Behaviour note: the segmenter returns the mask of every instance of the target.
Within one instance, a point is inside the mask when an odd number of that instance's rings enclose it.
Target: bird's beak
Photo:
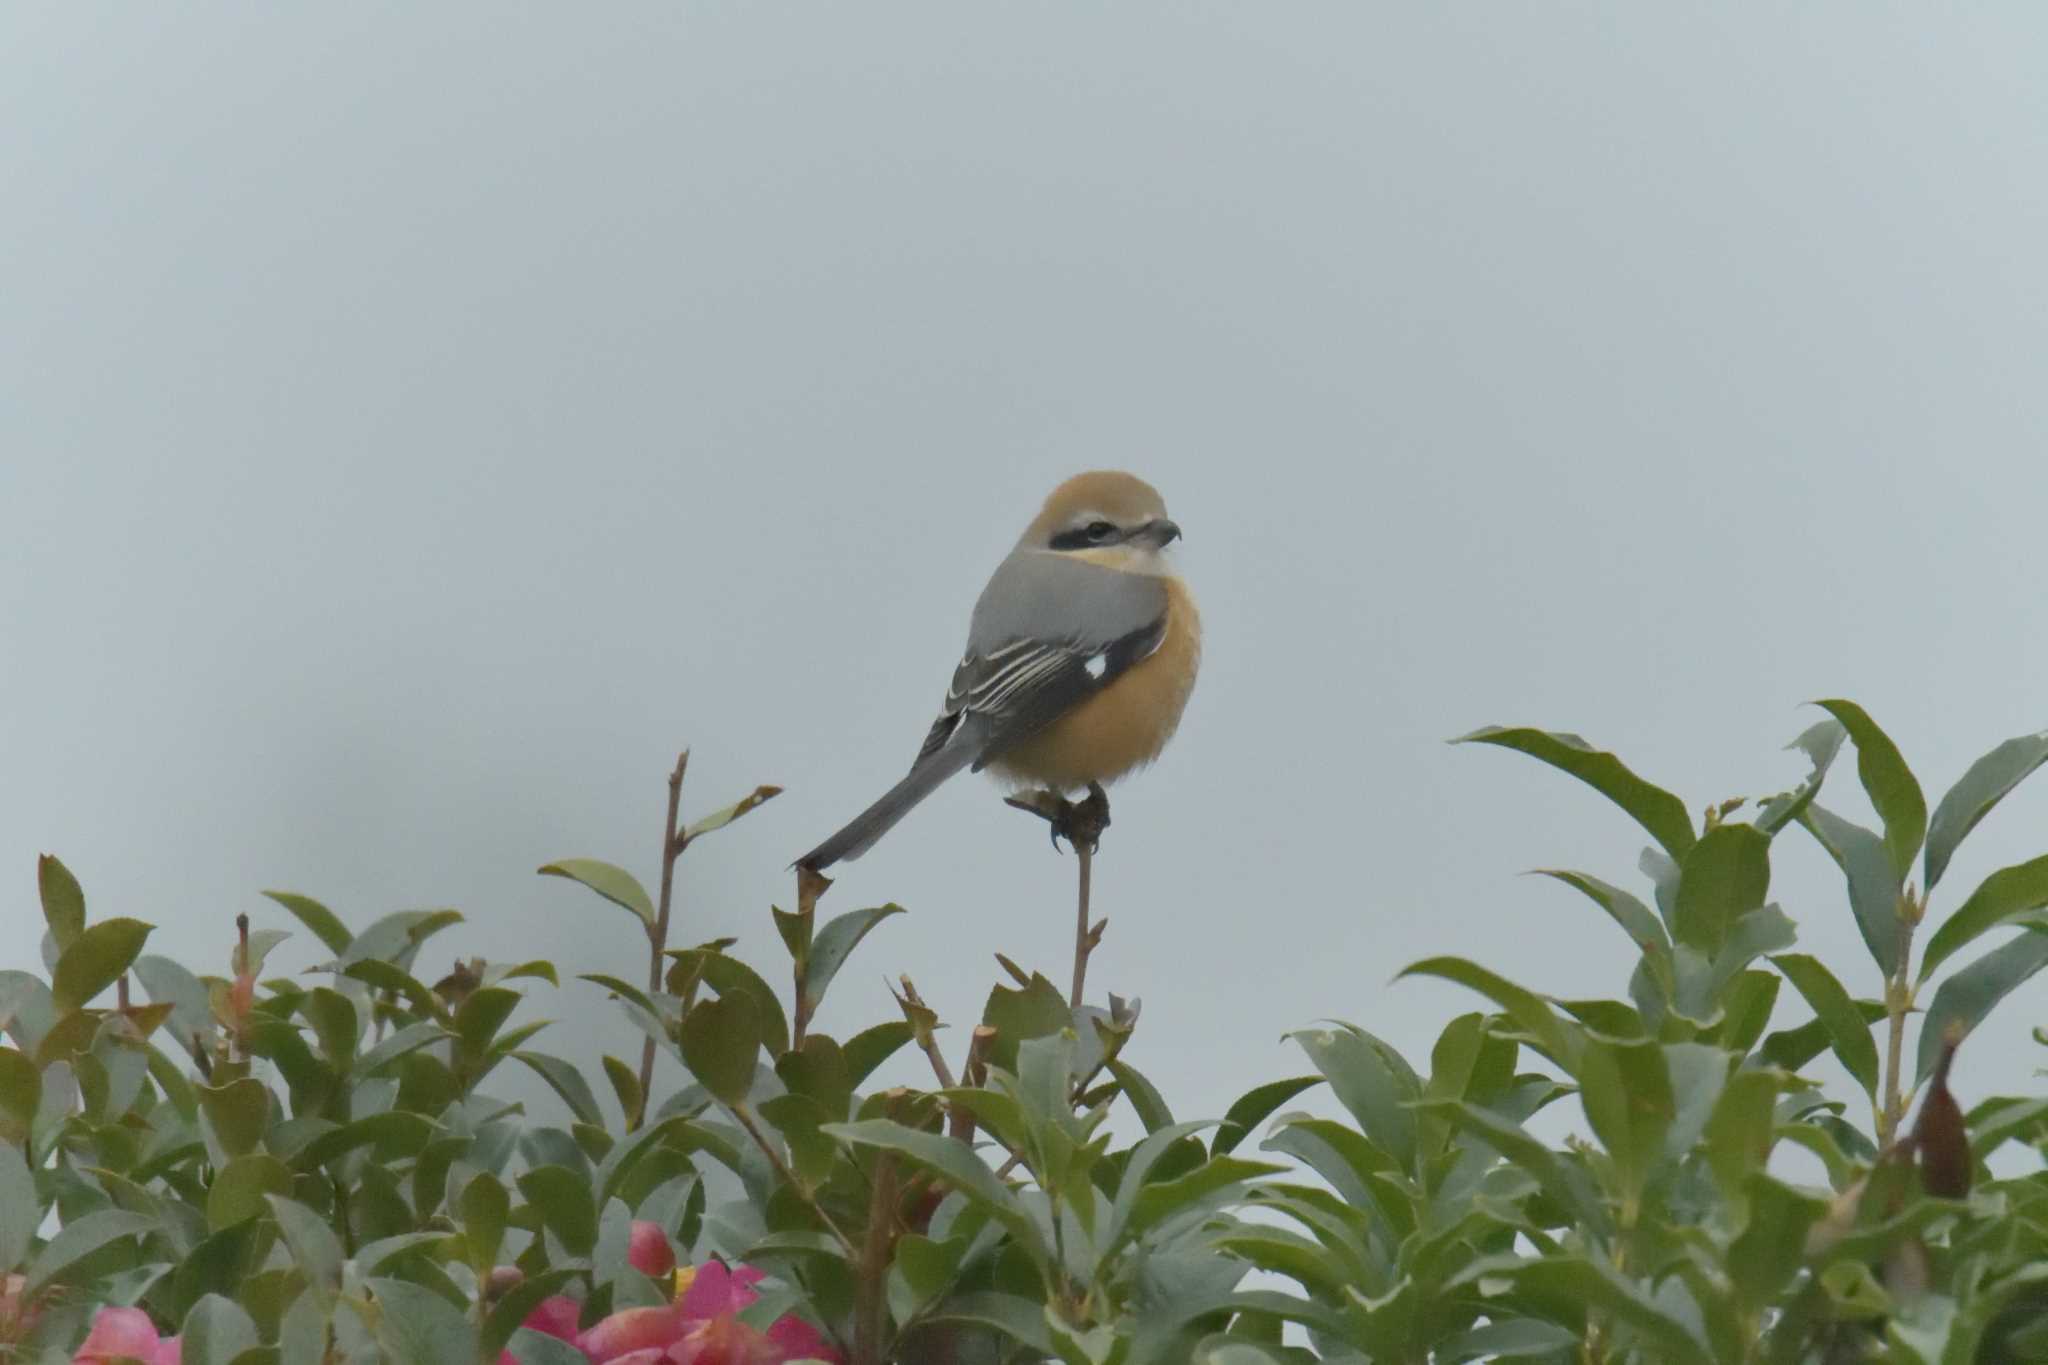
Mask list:
[[[1181,528],[1172,519],[1160,518],[1147,523],[1144,532],[1158,548],[1163,548],[1182,536]]]

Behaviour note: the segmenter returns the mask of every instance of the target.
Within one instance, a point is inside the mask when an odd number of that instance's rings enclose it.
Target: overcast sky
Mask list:
[[[676,940],[719,937],[781,980],[767,906],[792,900],[787,864],[901,775],[941,695],[980,585],[1056,480],[1087,467],[1129,467],[1164,490],[1208,627],[1204,672],[1175,747],[1117,793],[1095,888],[1110,925],[1091,983],[1145,1000],[1133,1058],[1190,1118],[1305,1063],[1282,1033],[1325,1016],[1356,1020],[1424,1060],[1437,1027],[1477,997],[1392,975],[1421,956],[1460,952],[1561,997],[1621,992],[1633,950],[1590,904],[1521,870],[1566,865],[1633,886],[1641,832],[1589,792],[1522,757],[1442,741],[1488,722],[1578,729],[1699,806],[1796,782],[1808,698],[1853,695],[1895,734],[1934,800],[1983,749],[2048,723],[2039,545],[2048,493],[2047,10],[1672,5],[932,4],[5,6],[0,18],[0,918],[14,967],[35,960],[34,854],[57,851],[83,880],[94,912],[156,922],[153,949],[222,971],[236,911],[286,927],[260,888],[311,893],[359,926],[390,909],[455,905],[469,918],[426,955],[553,956],[566,971],[638,972],[642,948],[622,913],[532,869],[561,855],[608,857],[652,880],[664,773],[687,744],[693,813],[773,781],[788,793],[685,857]],[[842,876],[825,908],[902,903],[840,979],[820,1026],[843,1033],[892,1014],[883,976],[908,971],[963,1041],[1004,953],[1065,981],[1074,866],[979,779],[959,778]],[[1773,893],[1860,994],[1877,990],[1832,867],[1797,830],[1782,839]],[[1965,1100],[2034,1082],[2047,991],[2037,980],[1964,1050],[1955,1085]],[[1937,915],[1993,868],[2048,849],[2048,778],[2037,778],[1964,845]],[[537,999],[569,1056],[638,1049],[594,986]],[[1827,800],[1868,818],[1845,763]],[[318,960],[302,935],[274,965]]]

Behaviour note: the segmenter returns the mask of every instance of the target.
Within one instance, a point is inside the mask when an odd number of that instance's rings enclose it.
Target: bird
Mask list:
[[[1176,731],[1199,669],[1202,630],[1196,604],[1165,553],[1182,535],[1155,487],[1128,472],[1092,471],[1072,476],[1055,488],[991,577],[973,608],[966,646],[941,705],[906,776],[842,828],[795,863],[814,872],[860,856],[935,789],[961,769],[987,770],[1016,789],[1039,787],[1059,792],[1103,786],[1156,759]]]

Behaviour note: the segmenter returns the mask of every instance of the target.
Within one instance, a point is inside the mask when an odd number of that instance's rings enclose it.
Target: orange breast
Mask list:
[[[1104,689],[991,762],[990,769],[1014,783],[1068,790],[1082,789],[1091,781],[1106,784],[1155,759],[1175,732],[1196,677],[1201,653],[1201,621],[1190,595],[1178,578],[1165,578],[1168,601],[1166,632],[1159,648]]]

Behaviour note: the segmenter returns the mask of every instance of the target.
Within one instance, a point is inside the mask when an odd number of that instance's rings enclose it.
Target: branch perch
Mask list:
[[[1075,849],[1078,866],[1076,936],[1070,1004],[1075,1009],[1082,1004],[1088,959],[1099,942],[1107,923],[1106,918],[1091,925],[1089,920],[1093,856],[1101,836],[1111,823],[1107,794],[1099,784],[1091,783],[1086,797],[1076,802],[1048,789],[1006,798],[1006,804],[1047,820],[1055,850],[1063,837]]]

